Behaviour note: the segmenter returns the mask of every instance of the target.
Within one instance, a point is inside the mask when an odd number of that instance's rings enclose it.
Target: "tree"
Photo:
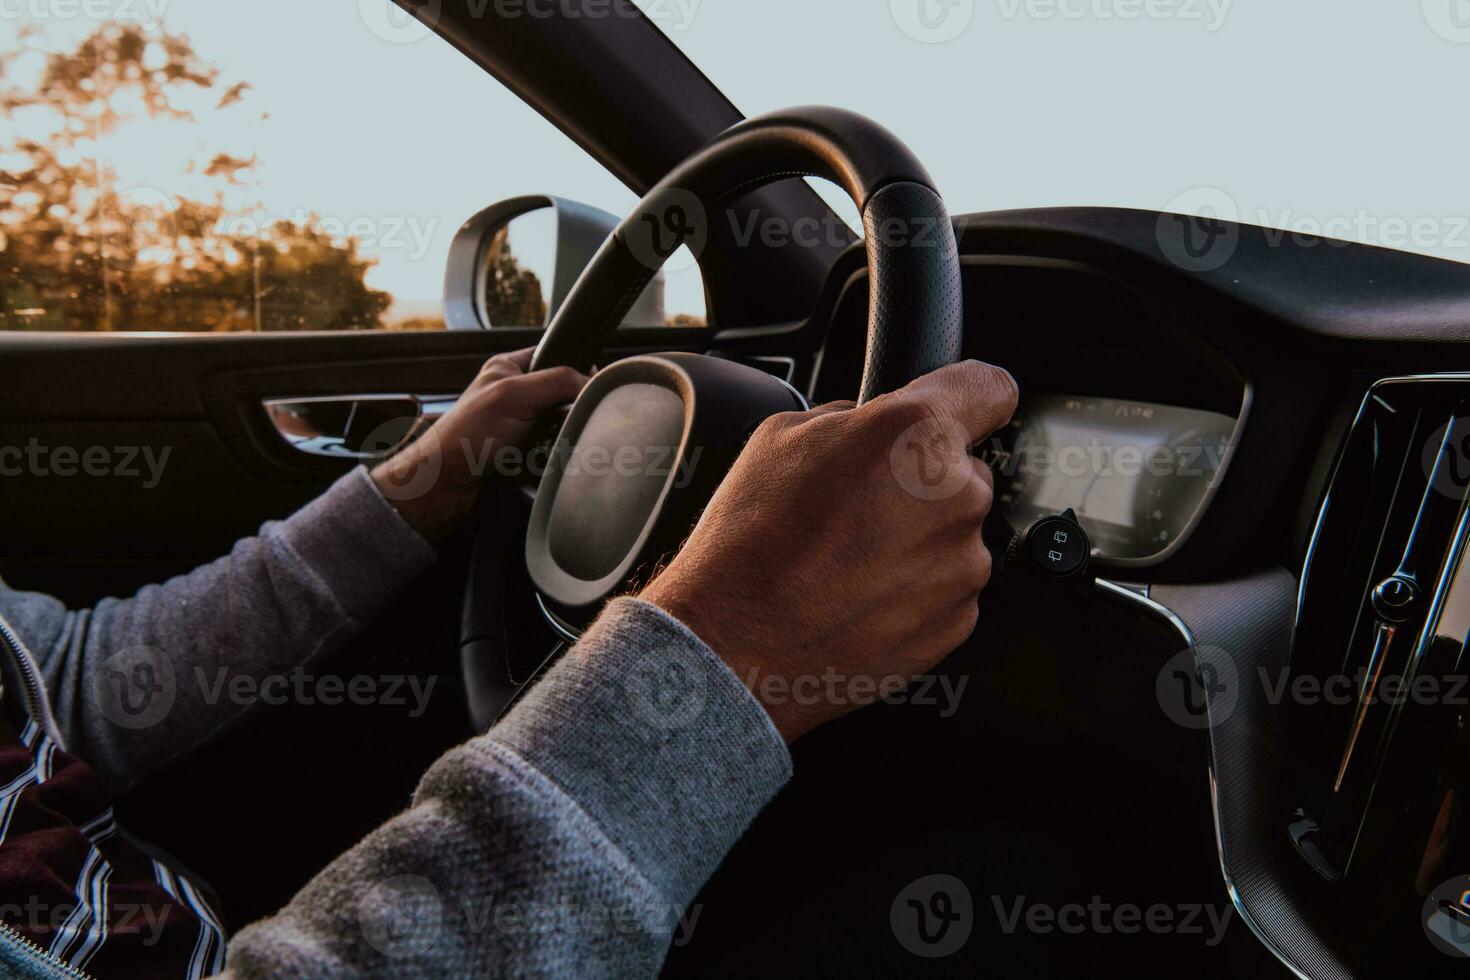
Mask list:
[[[489,245],[489,273],[486,302],[490,326],[543,326],[547,320],[547,307],[540,280],[536,274],[520,265],[510,247],[508,225],[496,232]]]
[[[110,23],[88,36],[72,51],[51,54],[34,86],[0,85],[0,116],[28,110],[50,122],[42,140],[17,136],[0,146],[0,329],[220,331],[378,329],[392,296],[367,286],[364,277],[374,262],[359,256],[355,240],[335,240],[310,221],[243,222],[225,206],[226,189],[238,189],[259,166],[258,160],[220,152],[188,168],[212,190],[211,199],[196,200],[152,190],[125,188],[95,152],[95,141],[136,120],[192,120],[191,103],[223,109],[248,98],[249,83],[222,84],[217,70],[203,61],[186,38]],[[0,52],[0,79],[11,77],[7,69],[21,50]],[[20,43],[35,35],[34,29],[22,29]]]

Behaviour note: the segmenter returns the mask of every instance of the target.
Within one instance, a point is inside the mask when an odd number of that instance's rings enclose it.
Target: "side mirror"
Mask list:
[[[448,330],[479,330],[497,327],[543,327],[548,325],[592,258],[619,223],[617,216],[586,204],[550,196],[536,195],[504,200],[480,212],[459,229],[451,245],[445,281],[445,317]],[[664,274],[660,271],[624,319],[629,325],[654,326],[666,323]]]

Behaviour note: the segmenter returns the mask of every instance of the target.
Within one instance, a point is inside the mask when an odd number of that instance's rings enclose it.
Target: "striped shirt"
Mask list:
[[[155,858],[119,829],[105,791],[90,767],[64,753],[33,719],[17,717],[19,729],[8,718],[0,726],[0,920],[4,933],[21,938],[63,974],[65,969],[100,977],[205,977],[222,971],[224,964],[225,935],[199,887]]]

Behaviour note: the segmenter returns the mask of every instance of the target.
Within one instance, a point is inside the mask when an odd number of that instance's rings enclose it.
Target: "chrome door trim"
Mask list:
[[[401,449],[428,426],[450,412],[458,404],[459,396],[398,393],[371,393],[325,396],[278,397],[262,399],[261,404],[272,427],[290,448],[305,455],[343,460],[366,461],[382,459]],[[410,408],[404,417],[418,420],[403,439],[383,452],[365,452],[348,447],[347,440],[355,414],[362,405],[399,402]],[[312,409],[335,407],[343,414],[341,426],[311,420]]]

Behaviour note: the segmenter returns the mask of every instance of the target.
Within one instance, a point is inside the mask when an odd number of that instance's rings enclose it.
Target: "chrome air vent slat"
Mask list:
[[[1297,811],[1290,823],[1293,840],[1314,869],[1335,880],[1412,848],[1392,832],[1420,833],[1412,822],[1440,804],[1442,792],[1438,763],[1463,736],[1463,711],[1446,696],[1455,685],[1445,668],[1457,669],[1460,659],[1428,656],[1448,644],[1462,651],[1467,637],[1444,635],[1446,600],[1460,579],[1470,520],[1470,375],[1447,375],[1382,381],[1364,399],[1320,514],[1302,575],[1292,659],[1291,693],[1284,702]]]
[[[1373,702],[1397,629],[1395,624],[1380,621],[1376,630],[1373,648],[1364,680],[1359,687],[1359,694],[1353,722],[1333,786],[1334,794],[1341,791],[1366,721],[1368,712]]]

